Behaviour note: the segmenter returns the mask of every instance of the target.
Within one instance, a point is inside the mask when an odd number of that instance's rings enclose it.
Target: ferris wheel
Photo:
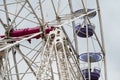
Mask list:
[[[94,1],[86,0],[1,0],[0,3],[0,80],[107,80],[106,60],[106,56],[105,52],[103,35],[102,24],[102,20],[100,11],[99,0],[92,0]]]

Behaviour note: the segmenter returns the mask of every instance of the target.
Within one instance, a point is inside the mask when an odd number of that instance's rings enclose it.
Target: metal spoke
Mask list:
[[[19,78],[18,66],[15,64],[17,64],[16,59],[16,53],[13,47],[12,49],[13,57],[14,65],[16,65],[15,68],[17,80],[21,80]]]
[[[36,75],[36,74],[32,67],[31,66],[29,62],[24,56],[20,49],[17,47],[15,47],[16,49],[21,55],[26,63],[27,64],[34,75],[35,77]]]
[[[28,0],[25,1],[29,4],[29,6],[31,9],[33,13],[38,21],[40,25],[41,26],[43,25],[42,24],[38,17],[31,4]],[[42,28],[42,26],[41,28],[41,29],[43,32]]]
[[[6,13],[4,14],[6,14],[7,26],[9,26],[9,16],[7,12],[8,12],[7,5],[6,4],[6,0],[3,0],[4,4],[4,6]]]
[[[20,16],[18,16],[17,15],[10,12],[8,12],[10,15],[16,16],[19,18],[26,20],[30,22],[32,22],[36,24],[38,24],[38,22],[33,21],[24,17]],[[1,9],[0,10],[2,12],[7,12],[5,11]]]
[[[26,3],[27,2],[25,2],[20,9],[15,17],[11,23],[10,28],[9,26],[9,30],[11,30],[13,26],[12,26],[16,19],[23,9]]]

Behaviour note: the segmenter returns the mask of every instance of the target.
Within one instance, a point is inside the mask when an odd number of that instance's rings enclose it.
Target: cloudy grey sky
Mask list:
[[[100,2],[102,13],[102,15],[104,30],[105,43],[106,49],[107,59],[108,75],[108,80],[119,80],[120,74],[120,39],[119,41],[120,37],[120,12],[119,7],[120,9],[120,0],[100,0],[101,4]]]

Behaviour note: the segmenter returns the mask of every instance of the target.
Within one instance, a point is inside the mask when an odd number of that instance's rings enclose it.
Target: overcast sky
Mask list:
[[[119,41],[120,37],[120,9],[119,11],[120,5],[120,0],[100,0],[101,4],[100,2],[102,13],[103,18],[102,16],[103,21],[104,31],[105,42],[106,48],[107,59],[108,75],[108,80],[119,80],[120,74],[120,39]]]

